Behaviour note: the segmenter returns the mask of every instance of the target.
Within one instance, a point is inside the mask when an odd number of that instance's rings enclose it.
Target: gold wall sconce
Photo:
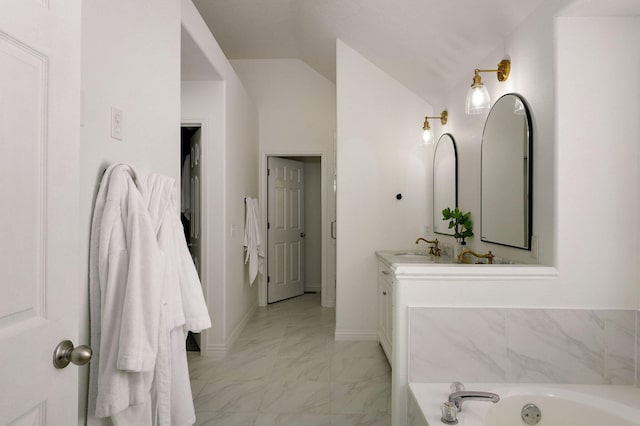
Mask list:
[[[498,65],[498,69],[494,70],[489,70],[475,69],[474,73],[473,82],[467,94],[465,109],[465,113],[468,115],[480,114],[489,111],[491,107],[491,100],[488,91],[482,82],[479,73],[482,72],[496,72],[498,81],[502,82],[507,80],[510,73],[511,65],[510,60],[504,58]]]
[[[430,117],[426,116],[423,126],[422,143],[424,145],[428,145],[433,143],[434,139],[433,131],[431,129],[428,119],[440,119],[442,125],[446,125],[448,120],[448,113],[446,110],[441,112],[441,115],[436,117]]]

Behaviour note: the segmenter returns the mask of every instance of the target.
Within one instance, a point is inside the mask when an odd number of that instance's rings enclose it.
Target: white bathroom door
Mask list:
[[[0,386],[0,425],[73,425],[78,423],[78,367],[72,365],[64,369],[56,369],[53,364],[53,351],[60,341],[67,339],[77,344],[79,320],[79,303],[87,303],[77,297],[81,280],[77,232],[78,222],[79,198],[80,67],[80,0],[3,0],[0,4],[0,197],[2,204],[0,211]]]
[[[268,157],[268,164],[268,259],[267,302],[271,303],[304,294],[304,162],[290,160],[277,157]]]

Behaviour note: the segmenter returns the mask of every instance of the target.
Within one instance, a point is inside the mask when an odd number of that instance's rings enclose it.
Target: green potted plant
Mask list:
[[[447,208],[442,211],[443,216],[443,220],[449,220],[448,228],[454,230],[454,237],[462,246],[466,245],[466,238],[473,237],[473,223],[471,219],[471,212],[462,213],[457,207],[454,209]]]

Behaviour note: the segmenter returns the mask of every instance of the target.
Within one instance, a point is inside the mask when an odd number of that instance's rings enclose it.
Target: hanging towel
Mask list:
[[[245,264],[249,263],[249,281],[252,286],[259,271],[262,275],[262,267],[264,259],[264,253],[261,240],[261,232],[259,224],[259,209],[257,200],[249,197],[245,198],[245,225],[244,234]]]

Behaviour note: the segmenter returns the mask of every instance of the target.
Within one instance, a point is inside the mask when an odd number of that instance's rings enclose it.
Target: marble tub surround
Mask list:
[[[410,307],[409,312],[409,382],[451,382],[456,380],[471,382],[561,383],[634,385],[636,381],[636,344],[639,322],[637,312],[632,310],[474,308]]]
[[[258,309],[225,359],[215,360],[190,353],[189,362],[197,421],[195,425],[254,425],[259,426],[282,425],[302,426],[327,425],[390,425],[391,369],[377,342],[334,341],[335,309],[320,307],[320,294],[307,294]]]

